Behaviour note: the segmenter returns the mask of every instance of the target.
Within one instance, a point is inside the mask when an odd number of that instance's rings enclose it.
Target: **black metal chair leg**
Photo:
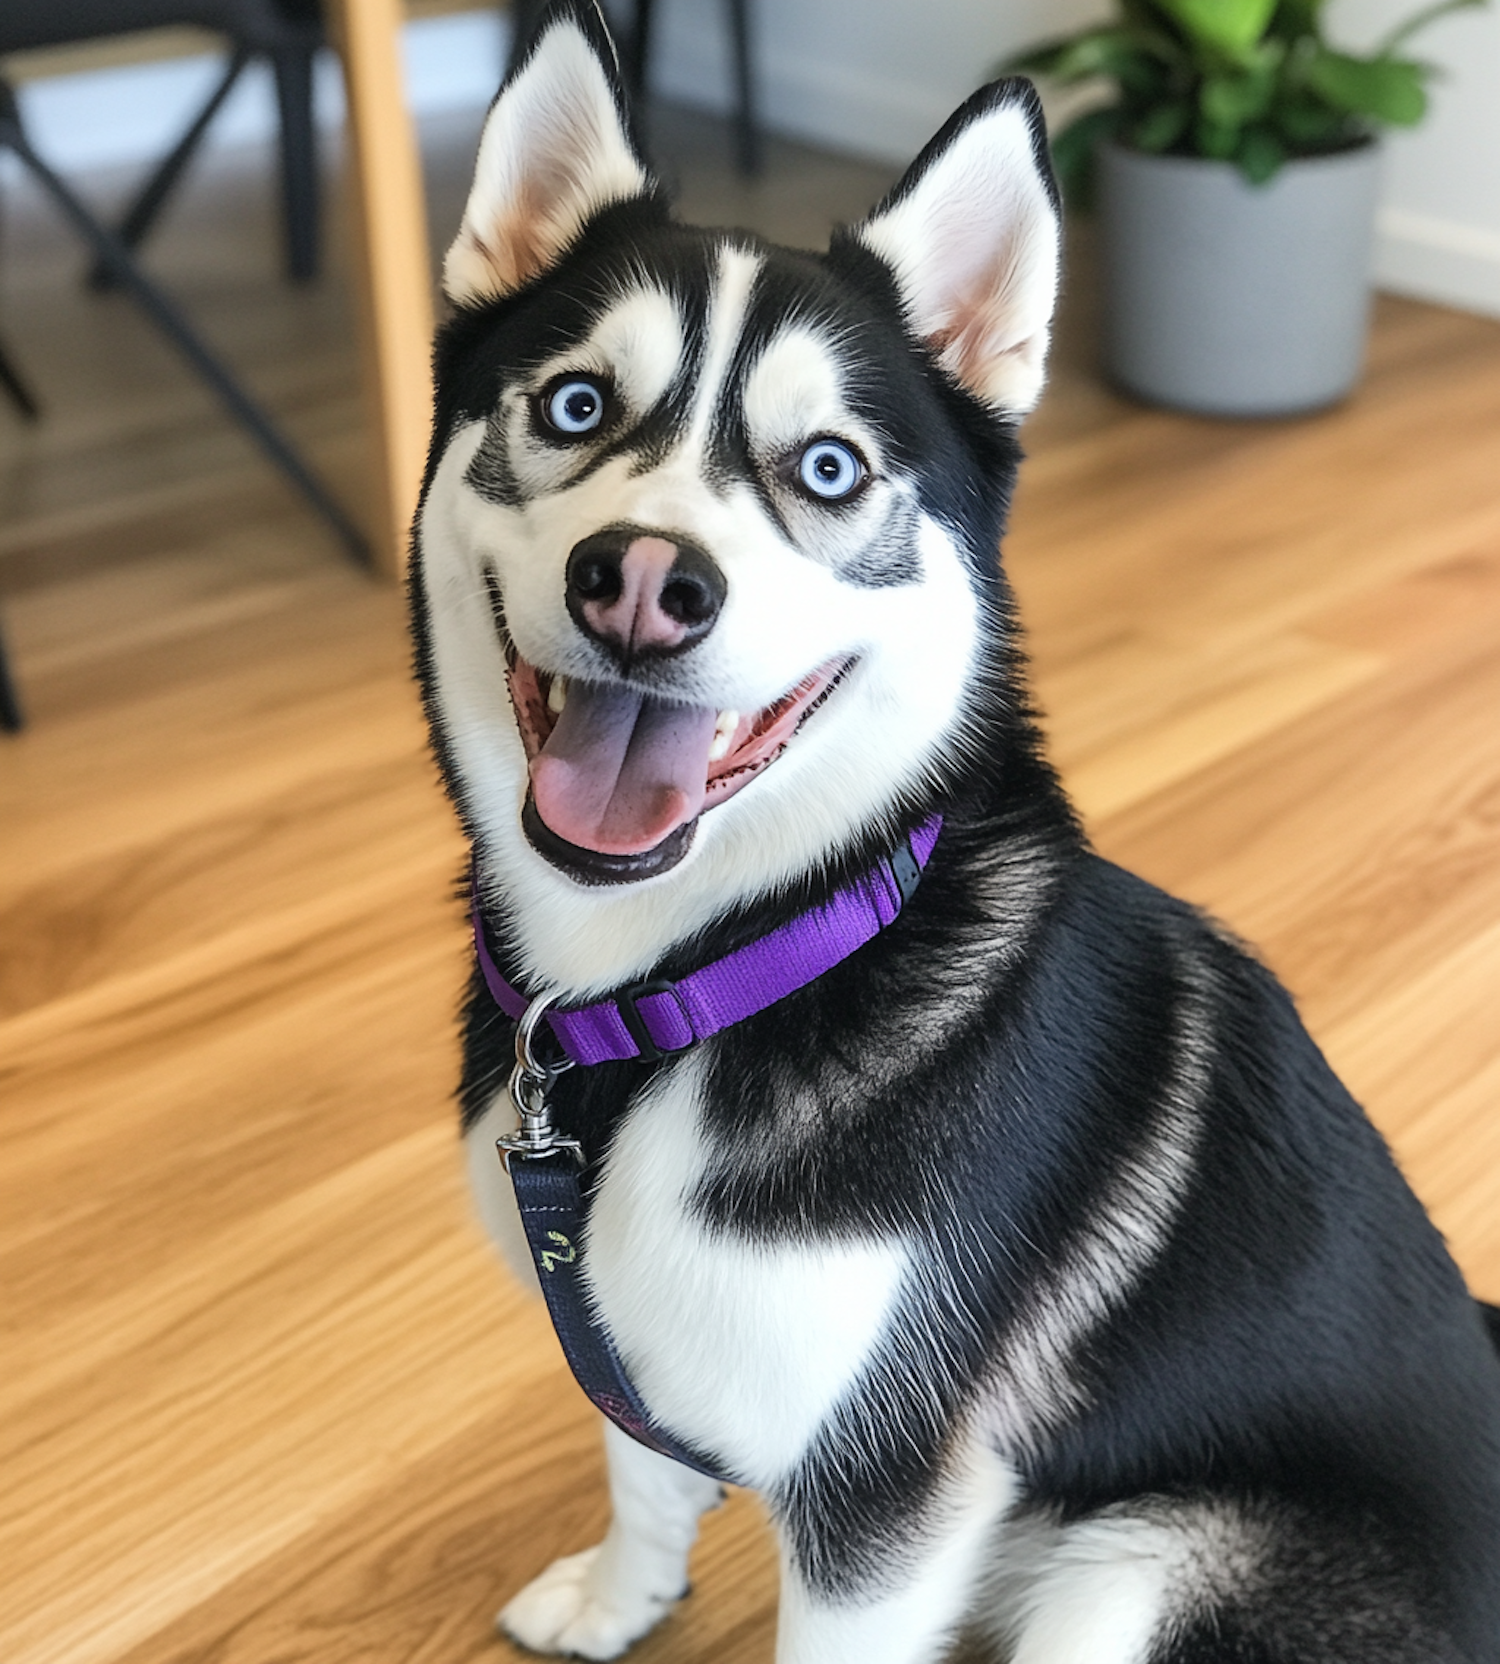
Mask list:
[[[40,414],[40,407],[35,397],[13,362],[0,343],[0,382],[22,417],[29,422],[38,421]]]
[[[650,45],[654,19],[654,0],[636,0],[633,27],[626,43],[623,67],[627,84],[640,112],[644,114],[644,103],[647,87]]]
[[[737,164],[742,173],[753,175],[760,171],[762,164],[760,137],[755,113],[754,82],[748,11],[749,0],[728,0],[729,20],[732,38],[737,100],[736,127]]]
[[[367,540],[266,415],[219,362],[161,290],[144,275],[117,236],[97,222],[62,179],[32,150],[13,111],[0,112],[0,148],[11,147],[103,262],[148,315],[209,384],[277,466],[335,530],[352,554],[367,565],[370,557]]]
[[[538,24],[546,9],[547,0],[514,0],[514,4],[507,8],[509,15],[511,34],[507,73],[519,60],[532,41]]]
[[[3,635],[0,635],[0,729],[13,733],[21,730],[24,725],[24,717],[14,682],[10,672]]]
[[[277,50],[271,55],[280,112],[280,157],[286,275],[293,281],[306,282],[316,277],[319,268],[320,216],[318,163],[313,103],[315,48],[310,44]]]
[[[222,105],[238,81],[251,56],[248,49],[241,47],[234,50],[218,83],[178,143],[149,178],[117,226],[115,233],[127,249],[135,249],[150,230]],[[96,261],[89,274],[89,286],[101,290],[112,287],[113,277],[104,262]]]
[[[760,136],[756,116],[754,78],[750,35],[749,0],[727,0],[736,99],[735,132],[736,164],[745,175],[759,173],[762,163]],[[656,0],[636,0],[633,25],[625,44],[622,67],[639,114],[644,118]]]

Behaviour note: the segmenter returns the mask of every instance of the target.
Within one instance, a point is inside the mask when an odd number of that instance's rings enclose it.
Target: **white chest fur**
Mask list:
[[[770,1485],[793,1465],[858,1373],[889,1319],[908,1259],[897,1240],[767,1245],[708,1228],[685,1207],[707,1158],[700,1129],[698,1060],[688,1059],[672,1070],[635,1106],[619,1132],[592,1210],[586,1246],[586,1269],[597,1303],[639,1392],[654,1415],[686,1442],[717,1455],[756,1487]]]

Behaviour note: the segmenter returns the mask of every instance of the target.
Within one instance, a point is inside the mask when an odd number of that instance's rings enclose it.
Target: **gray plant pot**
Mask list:
[[[1141,153],[1110,144],[1101,148],[1099,181],[1104,269],[1104,342],[1107,371],[1127,390],[1151,402],[1203,413],[1239,416],[1278,416],[1317,408],[1344,398],[1359,378],[1367,329],[1373,232],[1380,163],[1380,148],[1373,143],[1343,153],[1288,162],[1269,183],[1256,187],[1230,163]]]

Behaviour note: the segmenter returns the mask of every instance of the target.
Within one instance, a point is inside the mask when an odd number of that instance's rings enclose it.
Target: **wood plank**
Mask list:
[[[79,291],[76,250],[21,194],[8,232],[6,325],[49,404],[38,431],[0,430],[0,600],[35,726],[0,752],[0,1493],[0,1655],[19,1664],[403,1664],[521,1657],[490,1629],[500,1602],[552,1558],[595,1539],[605,1520],[597,1434],[540,1315],[506,1282],[469,1219],[449,1099],[457,1062],[452,1010],[466,972],[459,836],[437,790],[409,678],[399,595],[350,571],[326,535],[121,305]],[[1033,424],[1008,552],[1056,752],[1103,852],[1221,913],[1289,980],[1317,1037],[1389,1138],[1478,1291],[1500,1293],[1500,491],[1492,451],[1500,408],[1500,325],[1406,302],[1380,303],[1367,384],[1347,407],[1301,422],[1232,425],[1140,410],[1093,379],[1086,238],[1079,247],[1053,387]],[[220,159],[188,193],[153,257],[351,496],[362,478],[357,356],[341,282],[295,293],[279,286],[269,192],[259,172]],[[665,111],[656,124],[693,212],[811,242],[828,219],[856,216],[887,182],[881,172],[775,145],[764,181],[739,180],[723,132]],[[643,1664],[768,1657],[774,1626],[774,1558],[754,1501],[739,1496],[707,1522],[691,1599],[637,1653]],[[428,145],[438,245],[457,221],[478,116]]]

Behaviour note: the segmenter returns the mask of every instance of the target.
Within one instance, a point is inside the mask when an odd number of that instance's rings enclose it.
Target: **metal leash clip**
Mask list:
[[[555,1078],[573,1066],[573,1059],[563,1056],[550,1062],[538,1057],[532,1045],[547,1010],[556,1002],[557,994],[545,994],[531,1000],[517,1024],[515,1039],[516,1062],[509,1079],[508,1092],[520,1122],[518,1131],[498,1138],[497,1147],[508,1170],[513,1157],[541,1158],[566,1151],[582,1166],[585,1157],[579,1141],[560,1134],[552,1124],[548,1095]]]

